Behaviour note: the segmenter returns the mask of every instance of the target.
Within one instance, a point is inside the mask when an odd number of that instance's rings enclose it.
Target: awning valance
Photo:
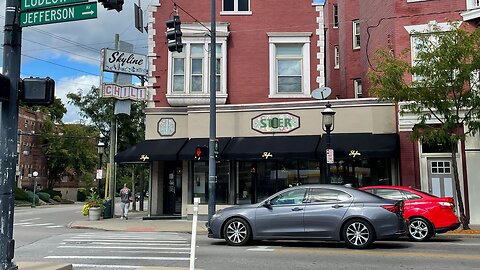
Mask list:
[[[140,142],[134,146],[126,150],[119,153],[115,156],[115,162],[120,163],[148,163],[153,161],[166,160],[177,160],[180,149],[184,146],[188,139],[186,138],[180,138],[176,139],[165,139],[147,140]]]
[[[316,150],[321,137],[318,135],[305,136],[273,136],[251,137],[238,137],[232,138],[224,150],[222,154],[223,159],[231,160],[266,159],[316,159]]]
[[[394,157],[398,157],[399,145],[399,141],[398,134],[382,134],[360,133],[334,133],[330,134],[331,138],[330,148],[334,150],[334,158],[375,158]],[[326,135],[324,135],[318,147],[318,158],[326,158]]]

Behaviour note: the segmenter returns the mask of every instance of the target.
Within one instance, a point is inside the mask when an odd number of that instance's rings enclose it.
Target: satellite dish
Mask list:
[[[311,94],[313,98],[323,100],[330,96],[331,92],[332,92],[331,88],[327,87],[320,87],[322,88],[315,89]]]

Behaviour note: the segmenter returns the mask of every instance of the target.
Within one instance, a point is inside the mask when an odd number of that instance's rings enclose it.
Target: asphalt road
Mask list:
[[[268,241],[257,242],[245,247],[228,247],[223,240],[214,240],[200,234],[197,238],[196,259],[196,269],[212,270],[257,269],[265,270],[320,269],[383,269],[393,270],[416,269],[480,269],[480,238],[453,238],[449,236],[438,236],[425,243],[413,243],[404,239],[399,241],[377,242],[370,249],[362,250],[347,249],[343,243],[322,242]],[[106,231],[69,229],[64,226],[72,220],[79,219],[81,205],[20,210],[16,212],[14,232],[17,243],[14,261],[44,261],[60,263],[72,263],[75,270],[98,269],[135,269],[141,266],[164,266],[189,267],[190,234],[154,232],[110,232]]]

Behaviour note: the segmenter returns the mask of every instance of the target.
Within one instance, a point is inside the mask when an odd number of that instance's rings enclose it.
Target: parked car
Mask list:
[[[225,239],[227,244],[235,246],[246,245],[252,240],[321,240],[344,241],[349,248],[366,248],[376,240],[397,238],[405,233],[405,222],[402,215],[403,207],[403,202],[387,200],[360,190],[342,186],[332,185],[304,185],[286,189],[277,193],[257,204],[232,206],[216,212],[207,225],[209,238]]]
[[[408,223],[408,235],[411,240],[416,241],[425,241],[429,239],[437,233],[444,233],[448,231],[457,229],[460,225],[459,219],[455,213],[455,207],[453,198],[449,197],[440,198],[416,189],[400,186],[369,186],[360,189],[387,199],[400,200],[404,200],[404,215]]]

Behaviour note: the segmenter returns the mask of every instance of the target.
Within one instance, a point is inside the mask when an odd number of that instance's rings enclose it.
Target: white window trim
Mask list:
[[[209,52],[207,49],[210,43],[210,38],[206,35],[206,31],[200,24],[182,23],[182,43],[184,43],[184,49],[182,53],[185,54],[185,75],[184,80],[186,92],[173,92],[173,52],[168,51],[168,58],[167,65],[168,69],[167,90],[166,96],[168,103],[172,106],[205,105],[209,103],[209,98],[210,78],[209,73],[210,69]],[[221,45],[222,50],[221,67],[222,75],[221,73],[220,91],[216,91],[217,104],[225,104],[228,96],[227,85],[227,38],[229,34],[228,29],[228,24],[220,22],[217,26],[217,36],[216,43]],[[190,92],[191,76],[190,44],[204,44],[203,69],[203,76],[202,78],[204,86],[202,92]]]
[[[334,47],[334,69],[339,69],[339,63],[340,59],[339,50],[339,46],[337,45],[335,46]]]
[[[333,4],[332,7],[332,13],[333,21],[332,19],[333,27],[334,29],[335,27],[335,29],[339,27],[339,16],[338,12],[339,14],[338,6],[337,4]],[[335,18],[336,17],[337,21],[337,25],[335,25]],[[335,16],[335,15],[335,8],[337,13],[336,16]]]
[[[413,25],[404,26],[405,30],[410,34],[410,48],[411,66],[415,65],[414,60],[416,57],[416,49],[414,45],[414,40],[418,34],[425,34],[434,33],[434,31],[438,31],[445,32],[451,31],[455,29],[455,25],[460,26],[462,22],[457,21],[450,23],[446,22],[442,23],[439,23],[435,21],[431,21],[427,24]],[[418,80],[418,77],[412,74],[412,81]]]
[[[365,95],[363,93],[362,80],[359,78],[353,80],[354,86],[355,98],[361,98]],[[359,87],[360,85],[360,89]]]
[[[234,11],[224,11],[224,0],[222,0],[222,10],[220,13],[220,15],[252,15],[251,6],[251,0],[248,1],[248,11],[238,11],[238,0],[234,0]]]
[[[269,86],[270,90],[268,98],[310,98],[310,49],[310,38],[312,34],[311,32],[269,32],[267,34],[269,38]],[[302,81],[302,93],[277,93],[276,64],[276,44],[292,44],[294,43],[298,44],[303,43],[302,50]]]
[[[352,21],[352,47],[355,51],[355,49],[360,49],[361,47],[359,44],[357,47],[356,42],[357,35],[356,30],[356,24],[360,24],[360,22],[359,20],[356,20]],[[358,35],[360,39],[360,31],[358,34]]]

